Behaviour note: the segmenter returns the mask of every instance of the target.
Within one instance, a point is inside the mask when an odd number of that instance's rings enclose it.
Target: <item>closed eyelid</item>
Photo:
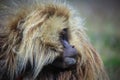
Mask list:
[[[66,40],[68,43],[68,28],[65,28],[61,31],[60,36],[60,40]]]

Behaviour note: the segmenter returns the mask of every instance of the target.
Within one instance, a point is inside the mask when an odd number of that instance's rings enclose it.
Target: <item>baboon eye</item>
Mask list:
[[[61,32],[60,35],[60,39],[68,41],[68,28],[64,28]]]
[[[64,28],[63,31],[67,32],[68,28]]]
[[[61,31],[61,35],[66,35],[67,33],[67,28],[65,28]]]

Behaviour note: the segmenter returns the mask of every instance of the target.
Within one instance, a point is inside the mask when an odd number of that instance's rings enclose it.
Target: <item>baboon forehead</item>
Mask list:
[[[44,22],[42,26],[41,26],[44,31],[48,31],[45,33],[50,32],[59,33],[65,28],[69,28],[69,24],[68,23],[70,22],[66,21],[65,20],[65,19],[61,17],[58,17],[54,16]]]

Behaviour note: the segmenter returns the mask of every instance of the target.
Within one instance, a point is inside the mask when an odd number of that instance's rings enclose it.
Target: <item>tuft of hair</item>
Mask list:
[[[83,27],[82,20],[76,11],[68,5],[67,6],[66,1],[58,0],[49,0],[45,1],[39,0],[1,0],[0,3],[0,79],[3,80],[11,80],[15,79],[15,80],[21,76],[26,80],[30,79],[34,80],[108,80],[108,78],[104,69],[103,63],[99,55],[94,48],[93,48],[88,39],[85,32],[85,28]],[[59,34],[64,28],[68,28],[69,32],[69,42],[71,45],[75,45],[75,47],[78,51],[79,53],[77,62],[77,66],[72,70],[61,71],[57,71],[52,68],[45,68],[44,66],[48,64],[51,64],[56,58],[56,57],[60,56],[63,51],[63,47],[59,39]]]

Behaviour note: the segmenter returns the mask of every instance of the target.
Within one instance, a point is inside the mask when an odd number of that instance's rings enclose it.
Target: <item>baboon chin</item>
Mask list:
[[[0,80],[108,80],[108,78],[104,69],[103,63],[99,55],[90,43],[86,35],[85,30],[82,24],[82,21],[77,12],[63,1],[48,1],[44,2],[40,0],[36,1],[32,0],[3,0],[1,1],[0,2],[0,19],[1,17],[0,24]]]

